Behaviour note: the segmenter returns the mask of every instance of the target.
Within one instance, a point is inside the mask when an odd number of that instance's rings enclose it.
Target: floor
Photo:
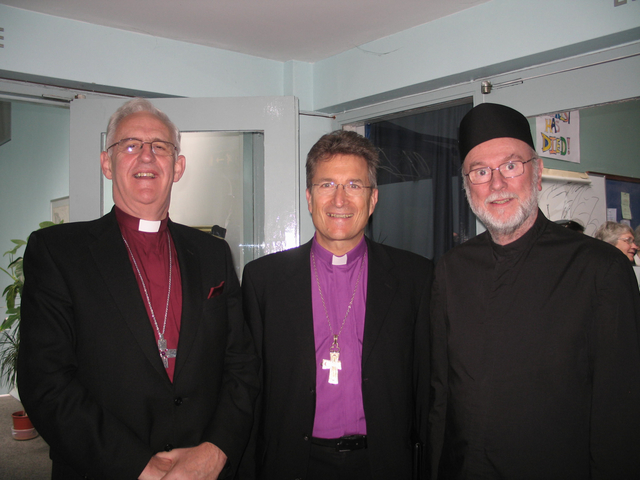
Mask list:
[[[49,448],[45,441],[39,436],[33,439],[19,441],[12,438],[12,425],[11,413],[22,409],[20,402],[10,395],[0,395],[0,480],[48,480],[51,476],[51,462],[49,458]]]

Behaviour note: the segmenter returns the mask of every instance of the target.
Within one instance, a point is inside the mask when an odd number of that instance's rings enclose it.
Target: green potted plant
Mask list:
[[[2,294],[6,307],[6,316],[0,325],[0,382],[10,387],[16,387],[17,361],[20,339],[19,333],[20,313],[20,299],[24,283],[23,260],[21,256],[16,256],[19,249],[26,245],[27,241],[13,239],[14,248],[4,253],[4,257],[9,255],[9,263],[6,269],[1,267],[0,269],[11,278],[12,282],[4,290]],[[15,431],[33,427],[25,427],[28,417],[24,411],[12,413]],[[53,222],[41,222],[38,227],[43,228],[53,225]]]

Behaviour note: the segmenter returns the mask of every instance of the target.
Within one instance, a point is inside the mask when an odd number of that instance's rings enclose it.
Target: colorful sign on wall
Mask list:
[[[580,163],[580,130],[579,111],[572,111],[558,112],[554,114],[547,115],[543,115],[536,117],[536,151],[539,156],[576,163]]]

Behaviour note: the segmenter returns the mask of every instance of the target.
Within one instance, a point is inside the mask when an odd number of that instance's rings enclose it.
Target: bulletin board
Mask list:
[[[616,209],[616,221],[620,222],[624,220],[630,222],[630,226],[634,229],[640,224],[640,179],[635,178],[609,175],[605,175],[606,183],[606,199],[607,209]],[[622,207],[622,203],[623,193],[628,195],[631,218],[624,218]]]

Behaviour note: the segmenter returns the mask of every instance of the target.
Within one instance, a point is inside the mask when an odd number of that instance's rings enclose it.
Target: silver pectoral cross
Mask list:
[[[331,351],[330,354],[330,360],[323,359],[322,369],[330,369],[328,383],[338,385],[338,370],[341,370],[341,363],[339,360],[339,352],[335,352]]]
[[[169,368],[168,361],[169,358],[175,358],[177,350],[175,349],[167,349],[167,342],[163,335],[160,335],[158,339],[158,347],[160,355],[165,369]]]

